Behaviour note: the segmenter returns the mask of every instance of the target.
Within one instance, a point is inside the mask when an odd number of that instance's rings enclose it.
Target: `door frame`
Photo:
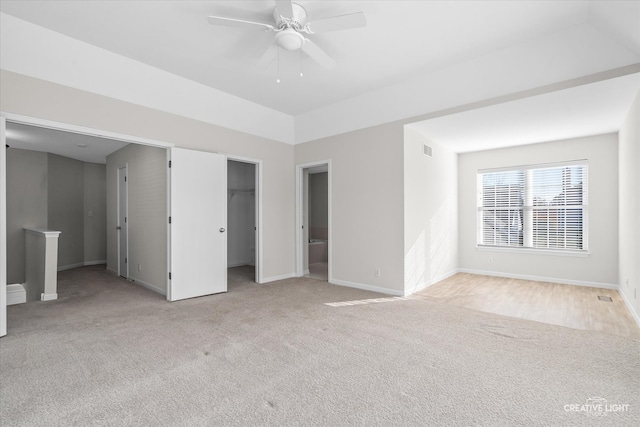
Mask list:
[[[8,122],[45,128],[67,132],[116,140],[142,145],[163,148],[168,152],[175,144],[108,131],[100,129],[92,128],[61,122],[37,118],[8,112],[0,111],[0,141],[6,142],[6,123]],[[3,149],[0,158],[0,170],[3,171],[0,180],[0,256],[0,291],[0,336],[7,330],[6,317],[6,299],[2,300],[1,294],[6,296],[6,256],[6,204],[6,154]],[[167,221],[167,242],[168,252],[170,252],[169,225]],[[165,275],[167,290],[170,284],[167,271]],[[167,206],[169,206],[170,193],[167,195]],[[167,187],[170,182],[167,178]],[[170,267],[168,263],[167,267],[168,271]]]
[[[0,151],[0,243],[0,337],[7,335],[7,252],[6,225],[6,168],[6,120],[3,115],[0,119],[0,143],[4,146]]]
[[[255,242],[254,246],[256,251],[255,256],[255,280],[258,284],[263,283],[263,275],[262,244],[263,240],[262,227],[263,223],[262,212],[263,214],[262,203],[263,198],[262,195],[262,160],[255,159],[242,156],[227,154],[227,161],[231,160],[238,162],[247,163],[255,165],[255,214],[257,231],[255,234]]]
[[[303,227],[304,223],[303,219],[304,211],[304,171],[310,168],[327,165],[328,171],[328,282],[333,284],[332,253],[333,240],[332,229],[332,170],[331,159],[296,165],[296,261],[296,276],[301,277],[305,274],[304,267],[304,236]]]
[[[118,256],[118,275],[129,279],[129,272],[128,255],[129,251],[128,226],[128,178],[128,163],[117,167],[117,194],[116,198],[117,202],[117,222],[116,227],[121,227],[117,229],[119,231],[117,240]],[[120,177],[120,171],[124,168],[125,184],[124,188],[125,194],[125,224],[120,223],[121,209],[122,209],[121,202],[121,190],[122,192]],[[125,261],[126,267],[126,274],[122,274],[121,268],[122,266],[121,262],[122,254],[121,252],[122,244],[121,240],[123,235],[123,227],[126,246],[126,255],[127,261]]]

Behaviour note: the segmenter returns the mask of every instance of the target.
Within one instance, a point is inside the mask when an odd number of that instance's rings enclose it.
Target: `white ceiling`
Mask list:
[[[450,148],[459,153],[557,140],[616,132],[619,130],[640,88],[640,73],[563,90],[445,116],[411,124],[410,126],[431,139]]]
[[[338,61],[335,69],[327,70],[299,53],[281,52],[280,83],[276,83],[277,67],[275,62],[265,69],[257,68],[256,63],[271,41],[272,33],[208,25],[206,17],[211,14],[270,22],[274,1],[2,1],[0,6],[2,12],[94,46],[252,102],[295,118],[295,133],[305,134],[296,140],[302,142],[327,135],[322,132],[334,125],[336,133],[370,125],[374,119],[380,122],[407,118],[461,105],[468,100],[461,93],[473,94],[477,101],[524,89],[557,82],[640,62],[640,1],[298,1],[306,9],[310,20],[357,11],[366,13],[368,27],[308,36]],[[484,109],[479,113],[485,121],[491,115],[493,127],[474,126],[474,145],[464,147],[455,141],[470,135],[452,132],[475,120],[469,113],[446,116],[431,126],[419,126],[429,137],[442,138],[445,132],[456,150],[485,149],[481,143],[501,128],[503,144],[515,141],[501,119],[505,108],[516,112],[513,106]],[[593,117],[589,124],[602,116],[601,89],[596,85],[587,85],[579,91],[567,91],[532,101],[537,107],[525,109],[519,119],[532,128],[543,122],[535,115],[549,111],[543,106],[560,102],[568,111],[579,105],[585,117]],[[514,51],[531,52],[532,61],[541,58],[535,68],[525,60],[507,70],[498,59]],[[619,112],[628,106],[628,98],[608,100],[609,112]],[[414,92],[409,89],[429,80],[439,90]],[[606,113],[601,129],[621,118],[613,119]],[[571,53],[576,46],[585,47],[573,57]],[[474,68],[474,64],[491,64],[486,69]],[[98,85],[103,82],[86,80],[82,83]],[[446,71],[464,69],[464,75]],[[475,83],[475,92],[463,88]],[[343,118],[353,125],[339,123]],[[304,78],[297,75],[302,67]]]
[[[81,161],[95,163],[106,163],[106,156],[126,146],[127,142],[68,132],[29,125],[7,122],[6,139],[10,149],[19,149],[52,153]]]

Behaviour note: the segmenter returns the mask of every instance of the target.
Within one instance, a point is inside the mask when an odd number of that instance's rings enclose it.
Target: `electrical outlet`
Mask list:
[[[137,264],[137,267],[138,271],[141,271],[141,264]]]
[[[380,269],[375,269],[374,275],[376,276],[374,277],[381,277],[381,273]]]
[[[489,264],[493,264],[494,263],[494,259],[493,258],[489,258],[488,262]]]

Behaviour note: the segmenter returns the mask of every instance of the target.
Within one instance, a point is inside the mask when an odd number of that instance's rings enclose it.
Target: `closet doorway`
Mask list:
[[[227,158],[227,252],[228,284],[231,285],[251,282],[259,284],[260,278],[259,233],[260,206],[259,199],[259,162],[232,157]]]

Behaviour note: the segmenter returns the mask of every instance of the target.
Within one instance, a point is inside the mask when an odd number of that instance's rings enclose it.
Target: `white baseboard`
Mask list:
[[[465,269],[458,269],[457,272],[481,275],[499,277],[546,282],[579,286],[600,288],[605,289],[618,290],[619,286],[616,284],[597,282],[583,281],[568,279],[566,279],[528,275],[497,272],[481,270]]]
[[[41,296],[41,301],[46,301],[57,300],[58,296],[58,294],[56,293],[52,293],[46,294],[48,293],[42,293]]]
[[[342,280],[330,279],[329,283],[341,286],[349,287],[364,290],[385,294],[397,296],[404,296],[403,291],[395,290],[371,285],[352,282]]]
[[[635,310],[632,304],[628,299],[626,295],[619,287],[618,292],[621,296],[630,313],[639,327],[640,327],[640,316]]]
[[[105,264],[108,262],[105,260],[99,260],[97,261],[90,261],[79,263],[57,267],[57,271],[63,271],[76,268],[87,266]]]
[[[417,284],[409,289],[405,289],[404,294],[405,297],[422,290],[435,284],[456,274],[459,272],[457,269],[451,271],[442,275],[436,277],[427,282],[422,282]]]
[[[26,303],[26,291],[23,284],[11,284],[6,286],[7,301],[7,305],[13,305],[17,304]]]
[[[166,290],[161,288],[156,285],[150,284],[135,278],[135,277],[130,276],[128,280],[135,283],[140,285],[150,290],[160,294],[166,296],[167,294]]]
[[[250,262],[252,261],[246,261],[242,262],[242,261],[240,262],[235,262],[229,263],[227,264],[227,268],[231,268],[243,266],[252,266],[254,265]]]
[[[265,278],[259,283],[263,283],[262,284],[276,281],[281,280],[283,280],[296,277],[295,273],[289,273],[283,275],[277,276],[273,276]]]

